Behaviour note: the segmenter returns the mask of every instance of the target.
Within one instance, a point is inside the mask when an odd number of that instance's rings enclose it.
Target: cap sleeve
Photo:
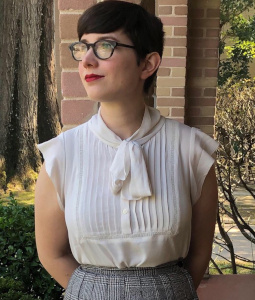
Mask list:
[[[200,197],[204,180],[215,160],[212,156],[218,147],[218,143],[206,134],[195,128],[192,128],[191,131],[190,147],[189,156],[190,172],[191,192],[192,204],[194,205]]]
[[[57,193],[57,197],[60,209],[64,211],[64,206],[65,202],[64,195],[64,190],[65,168],[65,155],[64,140],[64,136],[62,132],[60,135],[50,140],[43,143],[36,145],[41,152],[44,158],[46,171],[52,182],[54,186]]]

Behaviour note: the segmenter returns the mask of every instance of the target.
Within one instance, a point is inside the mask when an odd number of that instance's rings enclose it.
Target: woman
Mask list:
[[[39,146],[45,160],[37,182],[35,208],[37,248],[40,260],[46,269],[66,290],[65,299],[154,299],[198,299],[195,290],[202,278],[210,258],[217,205],[217,189],[212,156],[218,146],[216,142],[198,130],[160,116],[158,110],[145,106],[144,98],[153,81],[161,61],[164,35],[161,21],[137,5],[120,1],[106,1],[94,5],[81,16],[78,23],[78,41],[70,46],[73,58],[79,61],[79,73],[89,98],[101,104],[99,112],[88,122],[68,131]]]

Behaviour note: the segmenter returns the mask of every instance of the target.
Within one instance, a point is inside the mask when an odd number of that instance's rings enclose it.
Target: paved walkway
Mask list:
[[[255,260],[255,244],[252,243],[245,238],[236,226],[234,227],[233,228],[230,224],[226,224],[228,225],[225,225],[225,230],[229,230],[228,232],[231,239],[233,243],[235,253],[250,260]],[[217,245],[215,243],[213,250],[213,259],[217,259],[222,260],[222,258],[216,254],[219,254],[229,259],[230,259],[230,255],[228,251],[223,249]],[[217,227],[216,229],[216,235],[220,237],[220,234]],[[253,230],[255,230],[255,225],[252,225]]]
[[[228,231],[230,237],[233,243],[234,249],[236,254],[246,258],[250,260],[255,260],[255,244],[247,240],[242,234],[235,224],[233,226],[233,220],[226,217],[225,219],[225,223],[224,227],[226,231]],[[245,217],[246,219],[249,218],[249,223],[251,227],[255,230],[255,200],[245,189],[237,188],[234,194],[236,197],[237,204],[242,205],[241,215]],[[223,249],[215,244],[213,251],[213,258],[221,260],[222,259],[218,254],[230,259],[230,255],[228,251]],[[216,226],[216,235],[220,237],[220,234]],[[252,186],[253,189],[255,186]]]

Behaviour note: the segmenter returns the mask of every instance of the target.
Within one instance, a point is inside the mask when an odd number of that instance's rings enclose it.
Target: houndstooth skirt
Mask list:
[[[91,265],[79,266],[73,273],[70,279],[66,290],[64,299],[69,300],[146,300],[198,300],[191,276],[187,271],[180,263],[169,263],[154,267],[150,267],[140,268],[136,267],[123,269],[96,267]]]

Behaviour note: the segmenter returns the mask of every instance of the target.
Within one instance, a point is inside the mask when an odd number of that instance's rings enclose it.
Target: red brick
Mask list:
[[[214,125],[214,118],[212,117],[189,117],[188,119],[188,123],[190,126],[201,125]]]
[[[216,96],[216,88],[205,88],[204,92],[204,96]]]
[[[186,59],[182,58],[163,58],[162,61],[161,65],[164,67],[164,66],[171,67],[185,67],[186,65]]]
[[[162,77],[166,76],[170,76],[171,72],[171,69],[170,68],[166,68],[160,67],[157,73],[158,76],[162,76]]]
[[[208,39],[210,38],[204,39],[194,39],[194,38],[189,40],[189,46],[192,48],[217,48],[219,44],[219,40],[215,38],[213,39]]]
[[[189,69],[188,72],[188,76],[195,77],[202,77],[203,75],[202,69],[192,68],[193,69]]]
[[[197,58],[194,58],[189,60],[190,65],[195,67],[197,68],[201,67],[216,68],[218,67],[218,59],[214,58],[205,58],[201,59]]]
[[[218,77],[218,69],[205,69],[205,77]]]
[[[175,27],[174,30],[174,36],[186,36],[187,34],[187,28],[186,26],[184,27]]]
[[[77,23],[80,16],[81,15],[75,14],[61,14],[60,17],[60,38],[63,39],[77,39]]]
[[[188,52],[188,56],[192,58],[199,57],[199,58],[203,57],[203,49],[192,49],[190,48]]]
[[[191,117],[194,116],[200,116],[201,112],[199,111],[201,110],[200,107],[191,107],[189,106],[186,111],[186,115]]]
[[[71,43],[61,43],[60,46],[60,66],[63,68],[78,68],[78,62],[73,59],[71,53],[71,52],[68,47],[68,45]]]
[[[159,6],[158,11],[159,15],[168,15],[172,14],[172,7],[170,6]]]
[[[191,9],[189,13],[189,17],[192,19],[198,19],[196,18],[200,19],[204,17],[205,11],[204,9]]]
[[[180,77],[178,78],[182,78],[186,77],[186,67],[176,67],[178,68],[173,68],[172,71],[172,77],[176,78]]]
[[[207,17],[210,18],[220,18],[220,9],[207,9]]]
[[[70,125],[74,124],[76,125],[84,123],[88,118],[88,117],[93,115],[96,111],[97,103],[93,101],[85,100],[64,100],[61,102],[62,110],[62,121],[64,125]]]
[[[188,10],[187,6],[176,6],[174,10],[176,16],[177,15],[187,15],[188,11]]]
[[[170,46],[185,47],[187,44],[187,39],[185,38],[166,38],[165,41],[165,46]]]
[[[157,107],[157,108],[160,112],[161,115],[165,117],[168,117],[169,115],[169,108],[167,107]]]
[[[187,24],[187,17],[171,16],[172,17],[168,16],[170,17],[166,16],[168,17],[161,17],[161,19],[164,25],[179,26],[186,26]]]
[[[88,0],[84,1],[76,0],[69,1],[71,0],[58,0],[58,4],[59,10],[85,10],[89,7],[98,2],[95,0]]]
[[[214,117],[215,113],[215,107],[203,106],[189,106],[187,110],[186,111],[186,115],[190,117],[196,116],[207,117]]]
[[[218,29],[207,29],[206,32],[206,36],[209,37],[219,37],[220,30]]]
[[[187,48],[174,48],[173,51],[173,56],[176,57],[186,57],[187,55]]]
[[[183,117],[184,115],[184,108],[172,108],[171,111],[171,116],[176,117]]]
[[[179,97],[177,96],[184,97],[185,95],[185,88],[172,88],[172,96]]]
[[[196,97],[194,98],[189,98],[188,100],[189,106],[214,106],[216,102],[216,98],[215,97],[213,98],[207,98]]]
[[[191,21],[191,28],[219,28],[219,19],[194,19],[192,20]]]
[[[184,97],[174,98],[168,97],[170,98],[157,98],[157,106],[172,106],[170,107],[175,106],[184,107],[185,103],[185,99]]]
[[[204,30],[201,28],[193,28],[189,30],[189,36],[192,37],[203,37],[204,34]]]
[[[218,48],[214,49],[205,49],[205,57],[217,57],[218,59],[219,55],[219,51]]]
[[[159,5],[187,5],[188,0],[158,0]]]
[[[61,81],[62,91],[63,97],[67,98],[84,97],[87,95],[82,83],[78,72],[62,72]]]
[[[187,96],[190,97],[198,97],[202,96],[202,88],[190,87],[188,85],[187,90]]]

